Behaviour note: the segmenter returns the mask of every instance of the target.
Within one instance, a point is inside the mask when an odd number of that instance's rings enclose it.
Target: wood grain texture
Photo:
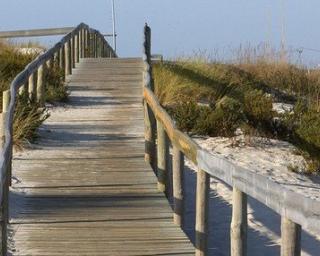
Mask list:
[[[40,129],[40,140],[29,150],[16,154],[13,163],[14,184],[10,194],[10,250],[13,255],[81,255],[121,255],[125,256],[136,255],[194,255],[194,248],[186,236],[172,220],[172,211],[165,196],[157,190],[157,180],[151,168],[144,160],[144,132],[143,107],[141,99],[142,87],[142,64],[140,59],[95,59],[81,59],[73,75],[69,77],[70,101],[66,107],[52,111],[51,116]],[[128,67],[132,75],[125,75]],[[120,78],[123,71],[125,79]],[[103,82],[104,77],[109,78]]]

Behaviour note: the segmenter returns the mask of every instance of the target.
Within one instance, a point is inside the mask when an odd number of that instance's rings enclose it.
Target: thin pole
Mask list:
[[[115,9],[114,0],[112,0],[112,14],[113,30],[113,45],[114,51],[116,54],[116,38],[115,23]]]

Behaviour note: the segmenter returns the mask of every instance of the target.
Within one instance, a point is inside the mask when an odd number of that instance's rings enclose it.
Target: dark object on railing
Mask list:
[[[177,129],[173,121],[168,114],[162,107],[154,94],[152,80],[152,69],[150,59],[151,54],[150,29],[146,24],[145,28],[144,53],[143,58],[145,67],[144,72],[144,85],[143,92],[145,116],[145,122],[146,160],[155,166],[155,156],[158,151],[157,171],[159,191],[168,191],[168,157],[166,146],[171,143],[173,150],[173,179],[174,211],[173,215],[175,223],[182,226],[184,213],[183,208],[184,202],[182,177],[184,156],[190,160],[198,167],[196,195],[196,219],[195,236],[196,256],[202,256],[207,255],[207,249],[209,188],[209,177],[212,176],[233,187],[232,212],[232,219],[230,232],[231,248],[231,256],[238,256],[247,255],[247,194],[261,202],[281,215],[281,256],[300,256],[301,227],[320,234],[320,201],[289,189],[289,188],[253,171],[238,166],[219,156],[214,155],[201,148],[189,137]],[[155,122],[158,128],[158,140],[156,145],[155,141],[156,127]]]
[[[2,237],[1,242],[1,255],[7,255],[7,235],[8,213],[8,199],[9,187],[11,184],[11,174],[13,137],[13,119],[17,98],[17,94],[26,95],[30,100],[30,105],[35,100],[43,106],[45,102],[45,89],[46,83],[44,73],[49,72],[56,66],[59,66],[63,71],[66,77],[72,73],[72,69],[81,58],[90,57],[117,57],[113,50],[100,32],[89,28],[86,24],[80,23],[75,29],[65,36],[60,41],[25,67],[23,71],[17,75],[11,84],[10,89],[3,92],[2,134],[1,134],[3,146],[0,157],[0,176],[1,188],[0,192],[1,210],[1,217],[0,221]],[[24,93],[27,89],[29,93]]]

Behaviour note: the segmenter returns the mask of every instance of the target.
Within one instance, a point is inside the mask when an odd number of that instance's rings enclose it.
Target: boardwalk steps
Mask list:
[[[52,115],[41,128],[39,141],[29,150],[15,154],[13,162],[13,174],[14,180],[10,195],[10,240],[9,245],[12,255],[127,255],[194,255],[194,248],[184,233],[172,221],[172,210],[163,194],[157,191],[156,179],[150,167],[144,162],[143,109],[141,98],[142,92],[142,63],[140,59],[92,59],[88,58],[80,61],[69,80],[69,86],[71,91],[70,100],[66,107],[61,107],[52,110]]]

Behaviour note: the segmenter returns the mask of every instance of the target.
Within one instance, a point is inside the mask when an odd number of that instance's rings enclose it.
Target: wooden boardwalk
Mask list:
[[[10,230],[9,245],[12,255],[125,255],[194,255],[194,247],[179,227],[173,224],[172,217],[173,213],[165,196],[157,191],[156,178],[152,170],[144,161],[144,152],[142,90],[142,61],[138,59],[89,59],[82,60],[69,78],[71,95],[67,106],[52,109],[51,116],[41,128],[39,141],[29,150],[15,154],[13,164],[13,185],[10,192]]]

